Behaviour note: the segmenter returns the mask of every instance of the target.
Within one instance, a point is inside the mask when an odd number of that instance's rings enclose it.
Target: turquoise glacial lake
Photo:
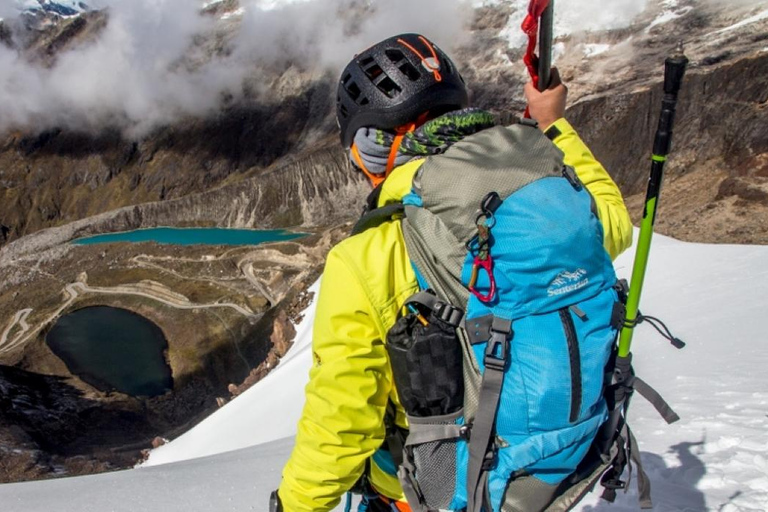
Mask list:
[[[76,310],[60,318],[46,336],[46,342],[51,349],[66,365],[71,372],[98,389],[104,391],[116,390],[134,396],[158,396],[173,388],[172,374],[164,355],[168,347],[167,341],[161,329],[145,317],[124,309],[105,306],[94,306]]]
[[[179,245],[256,245],[268,242],[288,241],[302,237],[307,235],[283,230],[262,230],[211,228],[180,228],[160,227],[123,232],[103,234],[77,239],[72,242],[79,245],[88,245],[121,242],[154,242],[162,244]]]

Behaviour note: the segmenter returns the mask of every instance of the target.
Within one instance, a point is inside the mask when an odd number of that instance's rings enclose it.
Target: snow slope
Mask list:
[[[654,239],[642,309],[665,320],[674,333],[689,344],[682,352],[672,348],[647,325],[639,326],[634,341],[637,372],[664,395],[683,419],[668,427],[639,396],[632,404],[631,423],[639,440],[645,466],[652,480],[657,511],[763,511],[768,509],[768,350],[760,321],[768,310],[768,246],[720,246],[685,243],[657,235]],[[289,455],[311,359],[311,323],[314,309],[310,307],[298,331],[297,342],[273,373],[186,434],[153,452],[147,465],[134,470],[53,481],[0,485],[0,509],[10,512],[201,511],[266,511],[268,492],[279,484],[281,467]],[[634,488],[611,506],[591,495],[581,504],[579,511],[637,511]],[[631,272],[632,254],[624,254],[617,262],[618,273],[626,278]]]

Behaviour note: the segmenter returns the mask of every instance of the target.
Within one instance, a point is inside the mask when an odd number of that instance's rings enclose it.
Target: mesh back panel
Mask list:
[[[422,196],[424,208],[406,206],[406,216],[403,222],[403,231],[409,255],[422,275],[438,294],[458,306],[466,305],[470,294],[461,282],[461,271],[467,252],[464,244],[477,233],[476,221],[482,199],[490,192],[497,192],[503,200],[521,188],[541,178],[562,175],[563,165],[562,152],[543,135],[540,130],[520,125],[509,127],[497,127],[485,130],[467,138],[448,149],[445,154],[431,157],[419,168],[412,187]]]
[[[456,239],[439,217],[421,208],[406,206],[406,217],[403,222],[403,233],[409,256],[431,287],[437,292],[439,296],[460,307],[466,304],[469,298],[469,292],[461,282],[461,272],[466,250],[464,244]]]
[[[465,139],[449,148],[445,154],[429,158],[419,170],[413,186],[420,187],[424,207],[439,217],[462,244],[476,232],[475,221],[481,201],[489,192],[496,191],[502,200],[532,182],[544,177],[562,175],[563,165],[563,153],[537,129],[520,125],[508,127],[497,127],[485,130]]]

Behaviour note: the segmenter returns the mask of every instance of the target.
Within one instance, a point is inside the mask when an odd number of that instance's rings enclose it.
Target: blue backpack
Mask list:
[[[561,151],[535,126],[524,124],[486,129],[452,145],[445,153],[429,157],[415,174],[412,190],[400,205],[362,217],[357,230],[371,225],[371,218],[403,211],[403,234],[421,291],[406,301],[404,313],[388,334],[387,345],[398,394],[410,424],[401,455],[393,453],[405,494],[413,510],[521,511],[568,510],[600,479],[617,489],[625,484],[618,479],[629,459],[640,461],[621,409],[610,396],[616,337],[624,322],[625,287],[617,280],[610,257],[603,247],[603,229],[592,198],[571,167],[564,165]],[[638,481],[649,490],[642,468]],[[649,504],[644,488],[640,496]]]

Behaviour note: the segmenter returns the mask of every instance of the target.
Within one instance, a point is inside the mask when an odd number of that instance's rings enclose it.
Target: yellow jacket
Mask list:
[[[384,416],[389,400],[397,406],[397,425],[407,427],[405,416],[399,404],[384,343],[387,332],[394,323],[404,300],[418,290],[415,276],[406,252],[400,222],[388,222],[345,240],[329,252],[321,284],[313,333],[314,362],[306,390],[306,400],[293,452],[284,470],[279,493],[284,509],[289,512],[326,511],[337,505],[341,497],[361,476],[366,462],[380,446],[385,438]],[[631,245],[632,225],[618,187],[564,118],[554,124],[560,132],[553,142],[563,151],[565,163],[573,167],[581,180],[594,197],[605,234],[604,246],[613,259]],[[378,206],[400,200],[410,189],[413,175],[424,160],[416,160],[397,168],[384,183]],[[371,466],[370,481],[379,492],[392,498],[403,499],[402,491],[396,477],[389,475],[374,462]]]

